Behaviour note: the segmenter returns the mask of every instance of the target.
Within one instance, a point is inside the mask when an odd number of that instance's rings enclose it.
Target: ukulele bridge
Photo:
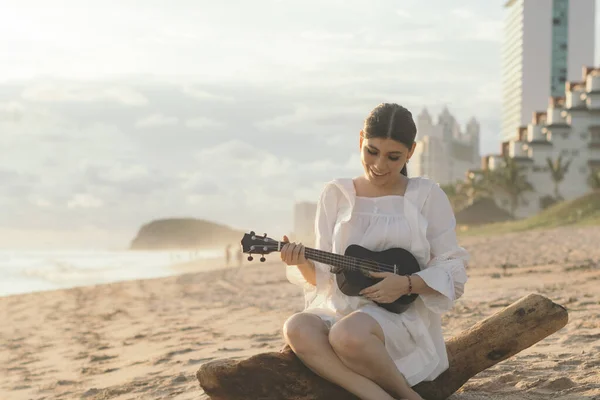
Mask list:
[[[397,274],[398,270],[398,268],[396,264],[393,265],[394,271],[393,270],[394,274]]]

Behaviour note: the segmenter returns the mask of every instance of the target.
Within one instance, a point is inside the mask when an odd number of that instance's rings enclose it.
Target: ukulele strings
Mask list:
[[[375,272],[394,272],[395,268],[393,266],[385,264],[381,264],[368,260],[354,258],[358,264],[362,264],[357,266],[356,266],[354,261],[348,261],[342,258],[336,264],[340,264],[343,268],[347,268],[353,270],[365,270]],[[279,251],[280,249],[279,244],[272,244],[267,242],[263,245],[257,247],[267,248],[268,250],[272,250]],[[333,262],[333,258],[340,257],[350,257],[345,255],[333,254],[330,256],[328,255],[324,257],[331,257]],[[315,249],[311,249],[311,250],[319,251]]]

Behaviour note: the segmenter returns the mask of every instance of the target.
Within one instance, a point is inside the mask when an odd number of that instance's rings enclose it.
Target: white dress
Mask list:
[[[451,309],[455,300],[462,295],[467,278],[465,269],[469,254],[457,244],[454,215],[447,197],[440,187],[431,180],[423,178],[410,178],[404,196],[386,196],[373,198],[357,197],[352,179],[338,179],[328,183],[320,196],[315,224],[317,249],[342,254],[349,245],[357,244],[373,251],[380,251],[394,247],[407,248],[419,261],[422,270],[417,274],[438,293],[419,296],[404,313],[396,314],[383,309],[364,297],[348,297],[340,291],[328,265],[316,263],[316,286],[309,284],[295,266],[287,266],[287,276],[290,282],[302,286],[305,294],[305,312],[315,313],[330,327],[341,318],[355,311],[367,313],[379,323],[385,335],[385,347],[398,368],[412,387],[423,380],[433,380],[448,368],[448,359],[441,327],[441,314]]]

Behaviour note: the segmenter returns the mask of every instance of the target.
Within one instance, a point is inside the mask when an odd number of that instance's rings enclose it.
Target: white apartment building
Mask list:
[[[547,98],[564,96],[565,82],[579,79],[581,65],[594,65],[595,29],[595,0],[510,0],[505,3],[506,10],[504,40],[502,51],[502,77],[503,93],[502,116],[502,140],[508,140],[513,137],[518,127],[528,123],[534,111],[546,108]]]
[[[588,178],[592,172],[600,169],[600,68],[584,67],[583,72],[583,81],[567,82],[565,97],[551,97],[546,111],[534,113],[531,121],[526,125],[516,129],[516,138],[502,143],[501,154],[484,156],[482,164],[484,168],[496,169],[502,162],[502,155],[507,154],[523,166],[527,179],[534,187],[534,192],[527,192],[515,213],[517,217],[526,217],[535,214],[541,210],[540,200],[546,196],[554,196],[554,185],[547,162],[548,157],[554,161],[561,155],[564,161],[572,161],[564,179],[559,186],[559,193],[565,201],[581,196],[592,190],[588,183]],[[510,212],[509,199],[498,192],[494,197],[498,205]]]
[[[460,126],[453,115],[445,107],[438,117],[438,121],[435,123],[426,108],[417,116],[417,145],[414,153],[407,166],[409,176],[422,176],[427,177],[440,184],[454,183],[459,180],[464,180],[466,172],[471,169],[480,168],[481,160],[479,149],[480,137],[480,127],[478,122],[473,118],[467,123],[465,132],[463,133]]]

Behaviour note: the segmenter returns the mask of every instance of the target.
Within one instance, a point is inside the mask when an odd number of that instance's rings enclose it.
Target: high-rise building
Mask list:
[[[502,116],[502,140],[508,140],[517,136],[519,127],[525,125],[531,120],[533,113],[546,107],[550,97],[560,97],[565,95],[565,82],[580,79],[581,65],[594,65],[595,29],[595,0],[510,0],[505,3],[506,13],[504,37],[502,52],[502,77],[503,93]]]
[[[418,134],[417,146],[407,167],[409,176],[425,176],[440,184],[449,184],[464,179],[468,170],[479,167],[482,163],[479,150],[480,138],[480,125],[474,117],[470,119],[463,132],[459,124],[446,107],[440,113],[436,124],[426,108],[419,114],[416,121]]]

